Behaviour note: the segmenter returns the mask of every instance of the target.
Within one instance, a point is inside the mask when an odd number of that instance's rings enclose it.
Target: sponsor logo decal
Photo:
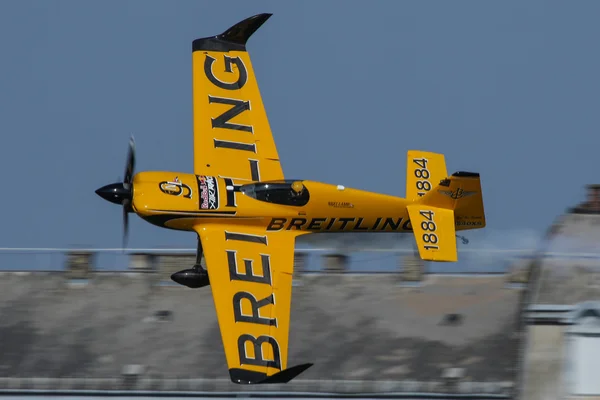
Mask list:
[[[457,221],[456,224],[456,226],[481,226],[483,225],[481,221]]]
[[[328,202],[328,204],[330,207],[339,208],[352,208],[355,206],[351,203],[347,202],[337,202],[332,201]]]
[[[248,82],[254,80],[254,76],[248,70],[241,57],[231,57],[227,54],[214,58],[206,53],[204,64],[204,74],[212,86],[229,92],[223,97],[208,94],[208,109],[211,115],[215,115],[219,109],[218,116],[211,118],[212,129],[217,129],[213,142],[214,148],[226,149],[241,152],[237,157],[248,157],[249,167],[249,177],[254,181],[260,181],[260,173],[259,162],[251,155],[257,152],[255,141],[245,141],[243,132],[254,133],[254,126],[234,122],[239,115],[252,116],[251,102],[249,98],[244,98],[244,93],[238,93]],[[228,140],[221,140],[219,136],[223,129],[228,131],[232,138],[238,137],[240,139]],[[228,77],[222,80],[214,74],[218,70],[222,78]]]
[[[412,226],[409,219],[405,220],[402,217],[398,218],[390,218],[378,217],[373,221],[367,221],[362,217],[357,217],[339,218],[335,217],[331,218],[324,217],[322,218],[271,218],[271,221],[267,227],[267,231],[295,230],[316,231],[392,231],[412,231]]]
[[[181,182],[177,176],[173,181],[163,181],[159,183],[159,187],[162,192],[166,194],[177,196],[183,195],[183,197],[188,198],[192,198],[192,189],[187,185]]]
[[[458,188],[454,191],[447,191],[439,190],[440,193],[445,195],[453,199],[458,199],[470,196],[477,193],[478,192],[472,191],[465,191],[461,188]]]
[[[459,215],[455,217],[457,221],[462,220],[481,220],[484,218],[481,216],[461,216]]]
[[[214,210],[219,208],[219,197],[218,186],[216,178],[212,176],[197,176],[198,182],[199,197],[200,209]]]

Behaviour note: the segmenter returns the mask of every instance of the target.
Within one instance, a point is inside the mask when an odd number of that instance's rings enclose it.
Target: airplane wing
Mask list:
[[[287,369],[288,345],[295,239],[299,232],[292,231],[268,232],[263,228],[240,226],[233,224],[205,224],[196,228],[201,240],[215,306],[231,380],[240,384],[267,383],[286,383],[313,364],[304,364]]]
[[[284,178],[277,151],[250,58],[245,45],[250,37],[272,14],[259,14],[238,23],[220,35],[193,40],[192,65],[193,75],[194,151],[194,174],[205,175],[253,181],[279,180]]]

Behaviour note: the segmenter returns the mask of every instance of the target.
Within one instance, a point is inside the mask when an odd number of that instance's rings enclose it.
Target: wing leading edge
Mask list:
[[[284,178],[277,151],[260,93],[249,54],[246,50],[246,41],[272,14],[259,14],[240,22],[219,35],[194,40],[192,48],[194,135],[194,171],[196,175],[208,175],[253,181],[276,180]]]
[[[298,233],[293,231],[267,232],[263,229],[229,224],[207,224],[196,228],[201,240],[218,320],[231,380],[237,384],[282,383],[288,382],[313,364],[303,364],[287,369],[288,347],[295,239]]]

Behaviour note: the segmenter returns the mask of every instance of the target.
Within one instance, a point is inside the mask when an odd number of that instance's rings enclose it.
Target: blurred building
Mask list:
[[[512,284],[510,274],[443,275],[427,273],[420,259],[412,255],[399,257],[397,272],[351,274],[346,268],[347,258],[342,254],[328,254],[321,272],[305,272],[305,259],[300,251],[296,256],[296,276],[294,280],[289,359],[290,364],[313,362],[314,366],[286,385],[241,386],[230,383],[210,288],[194,290],[173,284],[169,279],[171,272],[193,265],[194,255],[167,256],[140,254],[131,255],[129,270],[121,272],[104,272],[94,269],[94,255],[82,252],[69,256],[67,270],[51,272],[0,272],[0,390],[86,390],[101,394],[105,390],[209,392],[220,391],[230,392],[251,391],[366,393],[395,392],[402,398],[422,398],[433,393],[451,395],[455,398],[512,398],[516,389],[519,344],[518,321],[521,286]]]
[[[523,346],[523,399],[542,400],[563,399],[600,398],[600,185],[589,185],[587,201],[568,210],[567,214],[560,217],[548,232],[546,251],[559,254],[539,258],[533,265],[526,305],[525,319],[527,336]],[[559,253],[571,253],[564,257]]]

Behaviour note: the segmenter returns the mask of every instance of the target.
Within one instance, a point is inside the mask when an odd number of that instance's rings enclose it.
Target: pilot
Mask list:
[[[304,185],[299,181],[294,181],[291,186],[292,190],[292,196],[295,197],[299,197],[302,193],[304,189]]]

